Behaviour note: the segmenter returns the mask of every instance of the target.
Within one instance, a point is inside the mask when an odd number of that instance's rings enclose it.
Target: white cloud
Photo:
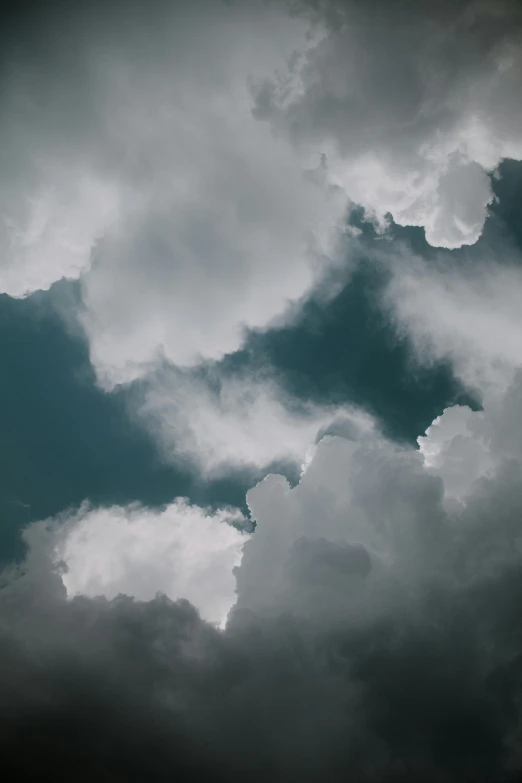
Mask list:
[[[491,410],[487,421],[482,412],[472,411],[469,407],[456,405],[446,409],[427,429],[425,435],[418,438],[418,443],[426,468],[443,479],[445,496],[451,499],[463,500],[470,492],[476,480],[487,475],[495,469],[495,463],[490,454],[491,446],[488,426]]]
[[[191,601],[207,621],[222,624],[235,600],[235,585],[233,570],[240,563],[243,544],[249,537],[232,525],[243,525],[245,520],[237,509],[225,509],[212,512],[179,499],[158,511],[137,506],[98,508],[86,507],[51,524],[47,523],[54,561],[67,567],[62,578],[69,597],[80,594],[92,597],[103,596],[111,599],[120,594],[130,595],[141,601],[150,601],[160,591],[173,600],[185,598]],[[29,528],[28,541],[34,541],[36,533]]]
[[[522,271],[516,264],[499,264],[476,257],[473,265],[467,264],[460,266],[427,262],[406,253],[391,265],[393,276],[385,295],[385,300],[398,327],[408,335],[421,361],[449,359],[457,375],[483,395],[489,396],[503,393],[514,371],[522,365],[522,317],[520,307],[522,292]]]
[[[503,157],[522,158],[520,83],[522,76],[521,38],[522,18],[517,3],[497,1],[421,2],[413,0],[396,4],[381,0],[364,3],[342,0],[316,4],[304,1],[297,6],[329,32],[283,75],[258,85],[258,116],[267,119],[305,149],[321,149],[327,156],[331,181],[343,188],[353,201],[362,205],[381,222],[389,211],[399,225],[424,226],[428,243],[450,249],[477,242],[493,195],[487,173],[495,169]]]
[[[465,503],[476,488],[475,483],[478,479],[492,478],[502,462],[522,461],[522,427],[520,413],[522,409],[522,374],[520,370],[514,373],[513,381],[506,390],[485,400],[484,411],[473,411],[467,406],[452,406],[444,411],[418,440],[426,468],[443,479],[446,497]]]
[[[39,51],[25,51],[11,62],[3,106],[5,174],[0,195],[0,289],[16,297],[47,286],[61,277],[82,277],[83,310],[81,317],[90,342],[91,359],[106,388],[141,376],[162,356],[179,365],[196,365],[203,358],[217,359],[241,345],[245,327],[263,327],[311,288],[335,251],[337,229],[345,212],[346,198],[324,185],[319,154],[304,159],[288,140],[276,138],[268,125],[253,119],[249,77],[260,78],[283,66],[296,47],[306,46],[307,23],[270,4],[254,1],[237,6],[199,0],[189,6],[156,4],[154,13],[117,19],[93,14],[88,25],[71,9],[59,22],[66,35],[58,39],[53,26],[39,33],[40,46],[46,53],[46,68],[42,68]],[[68,60],[72,47],[75,51],[74,66]]]
[[[81,170],[75,172],[62,163],[47,166],[46,174],[39,172],[31,184],[25,182],[17,187],[4,180],[0,192],[0,291],[14,297],[22,297],[35,291],[48,289],[58,278],[76,278],[89,267],[92,249],[97,239],[117,221],[119,210],[119,193],[113,183],[100,181]]]
[[[165,459],[175,463],[190,461],[203,475],[216,477],[235,467],[264,467],[276,460],[287,460],[303,465],[318,435],[330,426],[339,427],[342,422],[351,422],[355,428],[368,429],[374,427],[370,415],[349,406],[320,405],[292,400],[269,378],[256,378],[248,375],[215,377],[211,380],[170,369],[153,377],[143,402],[139,402],[136,408],[137,417],[155,436],[162,448]]]
[[[91,14],[88,23],[72,9],[39,32],[39,48],[20,43],[16,57],[11,51],[2,104],[4,138],[0,203],[0,289],[18,297],[63,277],[81,276],[84,308],[81,315],[100,382],[107,388],[147,374],[161,356],[178,365],[196,365],[202,358],[217,359],[241,345],[245,327],[265,327],[314,286],[322,269],[334,260],[348,197],[381,221],[389,210],[398,223],[425,226],[429,242],[452,248],[477,241],[492,193],[487,175],[503,156],[520,157],[518,84],[520,75],[519,16],[513,3],[403,3],[399,10],[380,0],[365,4],[327,2],[317,14],[301,3],[302,14],[289,15],[283,6],[268,3],[216,4],[199,1],[185,8],[159,3],[148,16],[138,8],[126,17]]]

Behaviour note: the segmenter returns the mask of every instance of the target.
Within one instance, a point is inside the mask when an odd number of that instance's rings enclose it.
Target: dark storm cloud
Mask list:
[[[56,615],[21,607],[25,623],[49,625],[19,642],[3,632],[1,658],[1,740],[3,769],[20,779],[33,774],[61,779],[143,780],[192,779],[236,780],[245,775],[254,780],[357,780],[380,781],[449,780],[473,781],[510,780],[509,765],[520,771],[521,642],[517,624],[522,595],[521,566],[468,590],[423,590],[416,596],[417,613],[353,629],[340,627],[320,632],[288,617],[270,621],[237,619],[224,634],[205,626],[188,604],[175,605],[162,598],[143,606],[122,598],[113,602],[80,600],[52,608]]]
[[[476,424],[452,439],[447,463],[466,455],[463,438],[476,450],[486,448],[495,466],[476,483],[462,475],[453,501],[436,471],[425,471],[419,452],[397,448],[376,434],[324,439],[297,487],[291,491],[283,477],[269,477],[249,493],[248,501],[258,527],[244,548],[243,564],[236,570],[238,601],[223,632],[204,623],[190,604],[160,598],[144,604],[128,598],[66,600],[61,579],[50,569],[53,541],[42,524],[28,530],[29,557],[19,575],[8,575],[0,596],[2,666],[0,670],[0,741],[4,766],[22,775],[51,774],[59,779],[156,780],[170,779],[356,781],[516,781],[522,772],[522,636],[518,627],[522,598],[522,511],[520,443],[509,435],[520,408],[520,379],[507,402],[483,413],[467,413]],[[443,445],[432,432],[431,443]]]

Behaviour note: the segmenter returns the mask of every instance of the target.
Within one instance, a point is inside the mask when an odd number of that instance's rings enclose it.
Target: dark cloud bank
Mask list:
[[[66,601],[60,577],[51,571],[45,529],[40,525],[28,531],[29,555],[22,572],[11,576],[1,591],[0,740],[4,768],[17,780],[45,774],[59,780],[202,780],[516,781],[522,770],[522,639],[519,622],[522,599],[522,508],[520,451],[508,425],[520,409],[520,383],[498,415],[505,441],[489,444],[496,469],[467,490],[465,502],[448,502],[441,479],[424,471],[418,451],[400,449],[376,435],[326,439],[298,486],[291,491],[283,478],[271,476],[249,493],[249,504],[258,523],[237,573],[238,600],[224,632],[204,623],[190,604],[161,598],[144,604],[123,596],[112,601],[82,598]],[[462,438],[451,447],[460,451]]]

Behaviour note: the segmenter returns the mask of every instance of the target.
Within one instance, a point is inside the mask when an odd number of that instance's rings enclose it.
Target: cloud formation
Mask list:
[[[81,319],[90,342],[91,359],[105,387],[139,378],[162,356],[181,366],[218,358],[240,345],[245,327],[264,327],[313,286],[335,253],[337,231],[346,209],[345,198],[325,185],[318,153],[305,160],[284,138],[275,138],[268,126],[254,119],[248,79],[268,75],[306,42],[308,23],[289,16],[284,8],[255,0],[237,5],[199,0],[192,4],[135,3],[127,16],[94,6],[86,14],[71,7],[52,12],[39,29],[7,50],[2,105],[4,175],[0,195],[1,291],[20,297],[64,277],[81,277],[83,305]]]
[[[522,292],[522,272],[518,263],[519,253],[514,250],[506,263],[501,257],[484,257],[482,253],[473,259],[473,264],[465,263],[454,265],[446,259],[431,263],[412,253],[409,248],[404,248],[395,255],[391,251],[387,263],[394,256],[393,275],[384,297],[385,302],[399,331],[408,336],[422,362],[449,358],[457,375],[482,395],[502,395],[515,370],[522,365],[522,323],[519,303]]]
[[[522,454],[517,429],[520,418],[522,379],[518,377],[502,405],[474,413],[461,406],[446,412],[428,432],[421,451],[393,444],[374,431],[324,437],[299,484],[292,490],[283,477],[269,476],[249,493],[248,502],[257,524],[237,569],[237,602],[224,631],[206,625],[188,603],[159,598],[144,603],[130,598],[66,600],[62,579],[49,564],[49,534],[38,524],[28,531],[30,550],[25,567],[0,590],[2,742],[7,764],[15,764],[23,746],[22,770],[33,764],[46,771],[66,749],[72,766],[114,780],[180,778],[278,780],[452,781],[516,781],[521,774],[521,643],[518,621],[522,596]],[[120,512],[90,512],[84,518],[102,537],[123,524]],[[489,459],[459,475],[471,447]],[[167,531],[168,513],[150,522]]]
[[[53,16],[22,50],[8,50],[6,144],[1,153],[8,174],[1,194],[4,289],[18,297],[63,275],[81,277],[83,323],[100,383],[108,389],[146,375],[144,422],[157,430],[167,456],[196,464],[203,475],[218,476],[223,467],[291,457],[304,463],[300,482],[293,488],[283,476],[269,475],[247,494],[254,531],[246,540],[238,510],[208,511],[178,499],[158,512],[140,507],[86,508],[27,528],[27,560],[4,574],[0,590],[0,746],[4,771],[11,777],[114,781],[212,780],[515,783],[522,776],[522,432],[522,382],[517,339],[519,275],[516,266],[448,270],[412,258],[393,271],[387,296],[399,324],[416,336],[419,350],[452,359],[459,373],[485,390],[483,412],[456,405],[436,419],[415,448],[391,441],[350,411],[291,404],[265,379],[204,376],[208,365],[190,371],[172,368],[217,358],[240,345],[245,327],[265,327],[311,288],[330,259],[348,198],[360,202],[379,225],[390,211],[398,224],[424,226],[429,243],[451,248],[477,241],[491,197],[489,174],[503,156],[522,157],[519,142],[519,10],[512,2],[305,2],[288,6],[252,3],[157,5],[150,17],[132,3],[128,14]]]
[[[518,2],[470,0],[389,3],[384,0],[328,0],[320,3],[299,0],[291,5],[318,25],[323,33],[301,58],[295,57],[286,71],[257,84],[257,117],[266,120],[304,149],[320,148],[327,158],[330,180],[382,223],[390,212],[398,225],[424,226],[428,243],[438,247],[455,248],[475,243],[480,236],[493,194],[488,176],[504,158],[522,159],[520,83],[522,76],[521,44],[522,16]]]
[[[451,248],[478,240],[492,196],[489,174],[507,156],[520,159],[520,13],[516,2],[465,0],[454,3],[323,2],[222,4],[201,0],[189,5],[158,2],[143,6],[137,1],[123,18],[112,5],[102,12],[96,3],[85,13],[60,4],[35,18],[34,26],[7,39],[3,54],[2,130],[3,136],[0,205],[1,290],[17,297],[48,286],[57,278],[82,276],[82,319],[101,384],[108,388],[146,374],[162,356],[177,365],[195,365],[202,359],[217,359],[241,345],[245,327],[264,328],[313,287],[328,264],[337,261],[338,242],[349,201],[359,203],[381,224],[389,212],[398,224],[424,226],[429,243]]]
[[[192,601],[206,621],[222,624],[235,600],[235,586],[233,570],[240,563],[242,546],[247,537],[238,528],[244,528],[246,520],[237,509],[228,509],[211,512],[179,499],[161,510],[155,511],[136,506],[92,509],[87,507],[43,526],[52,540],[54,562],[64,569],[63,581],[69,597],[79,594],[91,597],[104,596],[111,599],[121,594],[130,595],[142,601],[152,600],[159,591],[173,600],[183,598]]]
[[[189,464],[205,478],[223,475],[232,468],[267,468],[275,461],[291,462],[298,466],[304,463],[309,449],[317,438],[331,426],[335,429],[343,422],[356,428],[371,429],[374,425],[371,417],[349,405],[322,405],[299,402],[283,391],[268,373],[255,375],[247,372],[228,374],[220,367],[208,368],[207,373],[182,373],[171,367],[158,371],[146,385],[144,395],[137,397],[133,407],[136,418],[154,437],[161,449],[164,459],[171,464]]]

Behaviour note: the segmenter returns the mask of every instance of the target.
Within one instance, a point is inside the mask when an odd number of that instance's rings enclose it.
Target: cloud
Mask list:
[[[419,451],[385,440],[376,430],[322,438],[299,484],[292,489],[282,476],[271,475],[247,493],[247,501],[257,525],[254,536],[245,544],[242,565],[238,572],[238,607],[276,616],[282,611],[332,624],[347,620],[365,623],[397,610],[406,598],[416,601],[410,590],[419,591],[439,580],[445,589],[463,588],[466,580],[493,574],[493,570],[517,563],[522,551],[522,531],[517,520],[519,497],[518,483],[522,467],[520,413],[522,402],[522,375],[520,371],[501,399],[488,400],[483,411],[472,411],[466,406],[452,406],[436,419],[419,442]],[[461,567],[465,575],[462,585],[457,572]]]
[[[8,49],[3,107],[5,173],[0,194],[1,290],[14,296],[22,296],[63,277],[81,277],[83,305],[81,320],[90,343],[91,357],[102,384],[108,388],[143,375],[162,355],[177,365],[195,365],[203,358],[217,359],[241,345],[245,327],[263,327],[309,290],[335,255],[338,229],[345,212],[346,198],[324,184],[319,153],[305,160],[286,139],[276,138],[268,126],[254,119],[248,79],[269,74],[306,41],[307,22],[290,17],[283,8],[255,0],[239,5],[198,0],[195,4],[137,3],[126,17],[95,5],[88,17],[71,7],[41,26],[32,49],[25,40]]]
[[[22,297],[37,290],[47,290],[58,278],[77,278],[89,265],[93,245],[100,234],[110,226],[117,216],[119,196],[112,184],[98,181],[83,171],[73,172],[61,162],[49,162],[46,173],[35,172],[30,183],[5,184],[0,196],[0,213],[2,217],[0,232],[0,250],[3,262],[0,271],[0,291],[15,297]],[[70,178],[77,180],[72,185]]]
[[[64,569],[63,581],[69,597],[79,594],[91,597],[104,596],[111,599],[121,594],[130,595],[142,601],[152,600],[159,591],[172,599],[184,598],[192,602],[206,620],[220,624],[225,621],[228,611],[235,601],[235,585],[232,570],[240,563],[242,547],[247,537],[236,526],[244,527],[245,519],[237,509],[210,511],[178,499],[158,512],[138,506],[97,508],[82,507],[78,512],[44,524],[52,543],[54,562]],[[36,533],[30,529],[26,536],[30,540]]]
[[[481,412],[473,411],[468,407],[456,405],[446,409],[441,416],[437,417],[427,430],[425,435],[418,438],[419,447],[426,467],[443,479],[445,497],[460,500],[466,496],[476,481],[494,469],[495,463],[490,456],[491,427]],[[488,420],[491,416],[491,409],[488,405],[489,413]]]
[[[426,473],[419,453],[411,449],[403,449],[370,434],[358,440],[330,437],[323,438],[298,487],[291,489],[282,476],[269,476],[247,494],[247,500],[257,527],[253,538],[244,548],[243,566],[238,573],[238,607],[276,615],[283,611],[335,625],[345,618],[363,622],[369,620],[380,605],[384,612],[392,601],[389,567],[399,582],[417,581],[425,569],[429,570],[440,547],[444,547],[444,525],[441,505],[442,485],[439,479]],[[423,511],[422,523],[418,517],[420,507]]]
[[[399,331],[408,336],[422,362],[449,358],[457,375],[483,395],[502,394],[514,371],[522,365],[521,339],[522,327],[519,303],[522,290],[522,274],[517,262],[518,254],[514,251],[509,263],[498,263],[495,257],[485,258],[478,256],[473,263],[454,266],[444,261],[429,263],[407,250],[396,256],[397,263],[392,265],[393,275],[384,298]]]
[[[183,373],[173,368],[165,368],[154,375],[146,385],[144,395],[136,397],[133,407],[136,420],[150,432],[160,446],[165,460],[173,464],[190,464],[204,477],[218,477],[231,469],[240,467],[265,468],[277,460],[303,464],[316,438],[332,426],[334,432],[343,425],[366,429],[374,426],[370,416],[350,406],[319,405],[298,402],[285,393],[267,373],[257,376],[247,372],[231,375],[219,372],[219,368],[209,368],[208,373]]]
[[[419,447],[428,471],[443,478],[445,495],[449,498],[459,500],[464,503],[476,488],[476,482],[482,479],[492,480],[502,463],[517,463],[521,457],[522,432],[519,417],[522,401],[522,373],[517,369],[513,381],[506,391],[487,400],[484,411],[472,411],[466,406],[455,406],[448,408],[431,425],[424,436],[418,438]]]
[[[305,0],[293,4],[298,13],[313,20],[323,32],[318,41],[275,78],[260,81],[257,86],[257,114],[306,150],[320,148],[327,158],[330,181],[345,190],[351,198],[382,223],[390,212],[398,225],[423,227],[429,244],[452,249],[475,243],[480,236],[493,194],[488,176],[505,157],[521,159],[519,85],[522,71],[521,48],[522,17],[517,2],[462,0],[458,2],[404,2],[392,4],[379,0],[363,3],[352,0],[328,0],[320,4]]]
[[[289,404],[270,380],[155,367],[159,360],[187,366],[238,347],[244,326],[264,326],[313,284],[345,197],[328,187],[333,181],[381,220],[391,210],[397,222],[424,225],[430,242],[451,247],[477,239],[490,195],[487,174],[504,154],[520,157],[512,130],[517,117],[518,19],[511,3],[423,4],[374,3],[320,3],[322,38],[303,42],[308,23],[254,3],[222,7],[187,5],[175,30],[164,22],[170,18],[115,14],[111,5],[103,32],[97,14],[74,30],[67,15],[55,32],[53,16],[33,57],[14,70],[5,158],[22,164],[16,198],[2,202],[20,218],[4,224],[20,277],[7,281],[17,295],[63,274],[81,274],[83,321],[100,381],[108,388],[146,374],[144,424],[156,429],[168,457],[196,463],[203,475],[217,475],[223,466],[291,456],[304,463],[300,482],[293,489],[284,477],[270,474],[247,494],[255,532],[248,538],[233,526],[245,521],[237,510],[208,511],[179,500],[159,511],[138,507],[88,508],[27,528],[28,559],[4,574],[0,593],[0,746],[3,768],[9,777],[115,781],[205,780],[396,781],[492,781],[512,783],[522,775],[522,642],[519,629],[522,600],[522,386],[516,340],[518,276],[516,267],[445,271],[414,259],[395,270],[387,295],[399,323],[416,335],[418,351],[452,358],[460,374],[489,389],[481,413],[460,406],[446,410],[419,440],[419,449],[392,442],[350,411]],[[289,65],[296,82],[262,80],[294,48],[302,50]],[[89,212],[78,189],[81,182],[96,183],[92,192],[112,195]],[[250,62],[256,66],[258,114],[254,119],[244,75]],[[326,148],[326,160],[303,181],[303,159]],[[43,276],[35,264],[43,247],[57,265]],[[50,70],[37,68],[60,39]],[[58,158],[63,164],[49,186],[48,166]],[[61,231],[81,225],[81,240]]]
[[[54,540],[41,524],[29,529],[29,558],[19,573],[0,590],[0,631],[2,635],[0,677],[0,738],[5,766],[46,771],[65,758],[80,775],[104,774],[108,780],[160,780],[173,775],[181,779],[270,779],[399,781],[517,780],[521,771],[521,644],[518,619],[522,597],[522,453],[519,439],[522,379],[517,376],[503,403],[474,413],[461,406],[447,412],[430,428],[420,451],[388,442],[377,431],[345,432],[345,437],[325,435],[299,484],[292,489],[282,476],[270,476],[250,491],[247,501],[257,524],[237,569],[237,604],[224,631],[206,624],[188,603],[160,598],[143,602],[121,596],[112,600],[79,597],[66,601],[62,578],[52,566]],[[145,512],[90,511],[83,517],[104,543],[120,525],[150,530],[152,524],[137,521]],[[459,465],[470,465],[462,437],[489,459],[460,480]],[[81,516],[64,535],[72,550],[87,556],[89,549],[70,536],[84,524]],[[170,526],[171,509],[153,519],[162,532]],[[156,566],[162,572],[160,552]]]
[[[144,376],[163,358],[183,367],[218,359],[242,345],[245,327],[266,328],[311,290],[329,265],[339,263],[347,248],[339,240],[349,201],[359,203],[381,224],[390,212],[398,224],[425,226],[428,242],[450,248],[472,243],[480,236],[492,193],[489,175],[504,157],[522,158],[519,140],[520,15],[514,2],[402,3],[396,8],[380,0],[368,3],[338,2],[293,4],[263,3],[222,4],[200,0],[192,5],[134,2],[128,15],[94,4],[88,14],[63,6],[38,17],[23,37],[14,32],[3,53],[2,156],[3,179],[0,191],[0,289],[20,297],[64,277],[81,277],[83,306],[80,315],[100,383],[106,388]]]

